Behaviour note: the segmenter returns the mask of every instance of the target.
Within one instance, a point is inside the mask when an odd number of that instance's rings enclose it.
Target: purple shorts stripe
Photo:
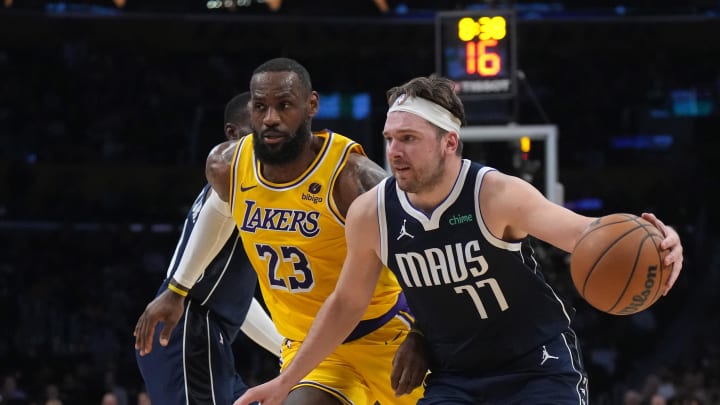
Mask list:
[[[376,330],[384,325],[397,315],[400,311],[409,312],[409,309],[404,294],[401,292],[398,296],[396,303],[384,314],[379,317],[360,321],[358,324],[344,342],[345,343],[358,339]]]

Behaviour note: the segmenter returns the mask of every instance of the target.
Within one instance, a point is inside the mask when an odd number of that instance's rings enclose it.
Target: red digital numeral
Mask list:
[[[467,42],[466,47],[466,72],[471,75],[476,73],[483,77],[488,76],[495,76],[501,71],[501,59],[499,54],[488,50],[490,48],[497,46],[497,40],[490,39],[476,42]]]

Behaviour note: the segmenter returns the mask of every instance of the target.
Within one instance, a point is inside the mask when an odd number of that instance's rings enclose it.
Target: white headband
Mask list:
[[[395,111],[402,111],[411,113],[418,116],[447,131],[460,134],[461,121],[445,108],[435,103],[424,98],[416,97],[409,97],[405,94],[401,94],[395,101],[388,111],[388,114]]]

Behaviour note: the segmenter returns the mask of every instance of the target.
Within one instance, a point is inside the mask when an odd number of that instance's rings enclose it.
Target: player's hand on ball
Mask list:
[[[642,218],[653,224],[662,232],[665,237],[659,246],[664,250],[670,250],[664,259],[664,263],[667,267],[672,266],[672,271],[664,290],[663,295],[667,294],[674,284],[679,276],[683,263],[683,248],[678,233],[671,227],[666,225],[652,213],[642,213]]]

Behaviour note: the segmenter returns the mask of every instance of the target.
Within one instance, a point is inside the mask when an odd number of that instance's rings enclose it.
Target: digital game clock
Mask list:
[[[436,71],[441,75],[455,81],[459,95],[464,99],[510,98],[516,94],[515,12],[511,10],[490,10],[438,12],[435,23],[436,39]]]

